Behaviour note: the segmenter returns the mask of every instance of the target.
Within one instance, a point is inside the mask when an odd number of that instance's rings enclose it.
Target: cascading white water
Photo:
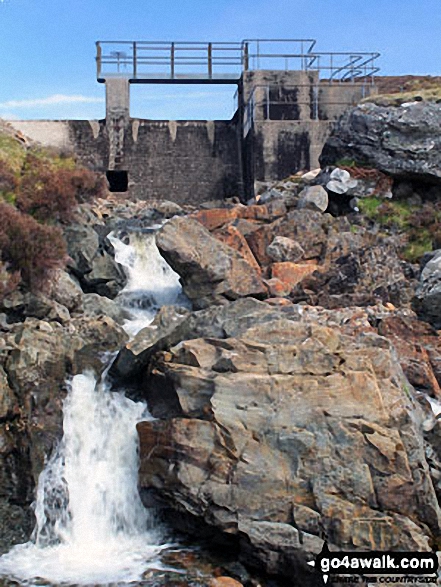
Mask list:
[[[149,513],[142,505],[137,488],[138,464],[136,422],[150,418],[145,405],[128,400],[123,394],[111,392],[105,381],[98,383],[92,373],[74,376],[63,406],[63,438],[39,478],[35,507],[36,525],[30,542],[15,547],[0,559],[0,575],[13,577],[25,584],[32,584],[36,578],[42,578],[53,584],[79,584],[83,585],[133,582],[139,580],[148,567],[160,568],[158,554],[165,545]],[[126,323],[126,329],[132,335],[151,322],[159,306],[176,302],[181,292],[178,277],[165,262],[157,251],[153,234],[131,236],[131,244],[125,244],[113,235],[109,237],[115,248],[117,260],[128,270],[128,284],[120,297],[134,315],[134,319]]]
[[[154,228],[150,231],[143,233],[131,233],[130,242],[126,244],[112,233],[107,236],[114,248],[116,261],[124,267],[128,278],[127,285],[118,297],[121,303],[132,315],[133,319],[127,321],[124,326],[129,335],[133,336],[152,321],[156,313],[161,306],[174,304],[187,305],[187,301],[182,294],[182,290],[179,280],[179,275],[173,271],[160,254],[156,246]]]

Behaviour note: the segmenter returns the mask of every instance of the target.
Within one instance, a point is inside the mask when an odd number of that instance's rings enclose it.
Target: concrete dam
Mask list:
[[[379,53],[324,53],[315,51],[316,41],[311,39],[294,40],[246,40],[239,43],[202,43],[130,41],[123,42],[101,41],[96,44],[97,81],[106,86],[106,118],[101,120],[27,121],[9,121],[15,128],[44,145],[74,151],[80,162],[92,170],[106,174],[111,191],[129,192],[130,197],[142,199],[167,199],[180,203],[197,203],[206,200],[237,196],[244,200],[252,196],[258,183],[280,180],[298,171],[318,167],[318,158],[335,120],[348,108],[375,91],[375,75],[379,70],[376,64]],[[237,110],[231,120],[153,120],[130,117],[130,88],[131,84],[234,84],[237,88]]]

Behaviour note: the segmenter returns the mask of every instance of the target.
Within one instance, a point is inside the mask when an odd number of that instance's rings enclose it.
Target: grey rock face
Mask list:
[[[114,301],[104,296],[101,296],[95,293],[83,294],[83,302],[84,314],[87,316],[107,316],[113,319],[116,323],[122,324],[130,315]]]
[[[276,262],[283,262],[287,261],[292,262],[298,262],[303,256],[305,252],[301,245],[292,239],[286,237],[276,236],[268,247],[266,252],[271,259]]]
[[[301,209],[305,208],[323,212],[327,209],[328,205],[328,195],[325,189],[320,185],[316,185],[307,187],[302,190],[299,195],[298,208]]]
[[[256,270],[248,264],[238,252],[216,239],[198,221],[188,218],[181,218],[175,217],[163,226],[157,235],[156,240],[159,250],[170,265],[181,277],[184,292],[197,308],[205,307],[214,302],[220,303],[246,296],[262,296],[266,295],[266,290]]]
[[[424,320],[432,324],[437,329],[441,329],[441,249],[431,254],[431,258],[425,265],[421,273],[420,282],[416,290],[415,296],[413,300],[413,306],[418,315]]]
[[[421,426],[423,415],[413,399],[389,341],[374,334],[346,335],[337,327],[322,327],[298,315],[288,321],[279,309],[253,320],[254,307],[230,310],[238,326],[233,334],[227,335],[225,315],[222,323],[223,337],[191,339],[155,356],[151,368],[152,376],[167,384],[167,393],[174,396],[180,413],[162,414],[162,419],[137,425],[141,444],[140,487],[156,492],[177,512],[187,513],[222,531],[240,537],[243,556],[251,556],[269,572],[280,574],[302,573],[309,556],[320,551],[324,534],[335,548],[350,550],[405,549],[429,550],[430,538],[440,532],[441,516],[426,461]]]
[[[71,259],[70,269],[79,281],[84,291],[88,293],[94,293],[111,298],[115,298],[127,282],[124,272],[107,250],[104,241],[105,237],[103,234],[101,240],[93,228],[87,225],[76,224],[65,228],[65,235],[69,255]]]
[[[441,124],[441,104],[425,102],[416,102],[403,106],[384,107],[368,103],[359,105],[345,113],[335,127],[323,150],[320,160],[321,166],[334,165],[339,160],[347,158],[362,164],[367,164],[395,177],[405,179],[417,179],[428,182],[437,183],[441,182],[441,135],[439,131]]]
[[[151,324],[139,332],[126,346],[121,349],[112,366],[111,371],[112,374],[120,377],[133,377],[137,375],[148,366],[150,357],[156,352],[162,350],[178,343],[188,333],[189,311],[184,308],[179,308],[172,306],[164,306],[160,310]]]

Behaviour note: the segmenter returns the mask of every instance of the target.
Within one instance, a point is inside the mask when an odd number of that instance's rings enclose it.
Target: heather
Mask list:
[[[0,138],[0,299],[7,295],[19,286],[34,292],[44,290],[54,270],[65,266],[67,256],[63,230],[68,225],[73,222],[79,205],[105,194],[106,188],[105,180],[96,174],[78,165],[72,156],[32,145],[22,144],[16,137],[1,133]]]

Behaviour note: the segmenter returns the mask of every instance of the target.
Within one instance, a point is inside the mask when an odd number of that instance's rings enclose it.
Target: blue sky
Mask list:
[[[0,83],[0,117],[29,119],[104,118],[104,86],[95,82],[95,40],[166,40],[239,41],[244,38],[317,38],[319,51],[378,51],[383,53],[379,63],[383,74],[441,74],[441,0],[156,0],[0,0],[0,44],[1,48]],[[234,88],[217,86],[132,86],[131,114],[148,118],[228,118],[232,113]]]

